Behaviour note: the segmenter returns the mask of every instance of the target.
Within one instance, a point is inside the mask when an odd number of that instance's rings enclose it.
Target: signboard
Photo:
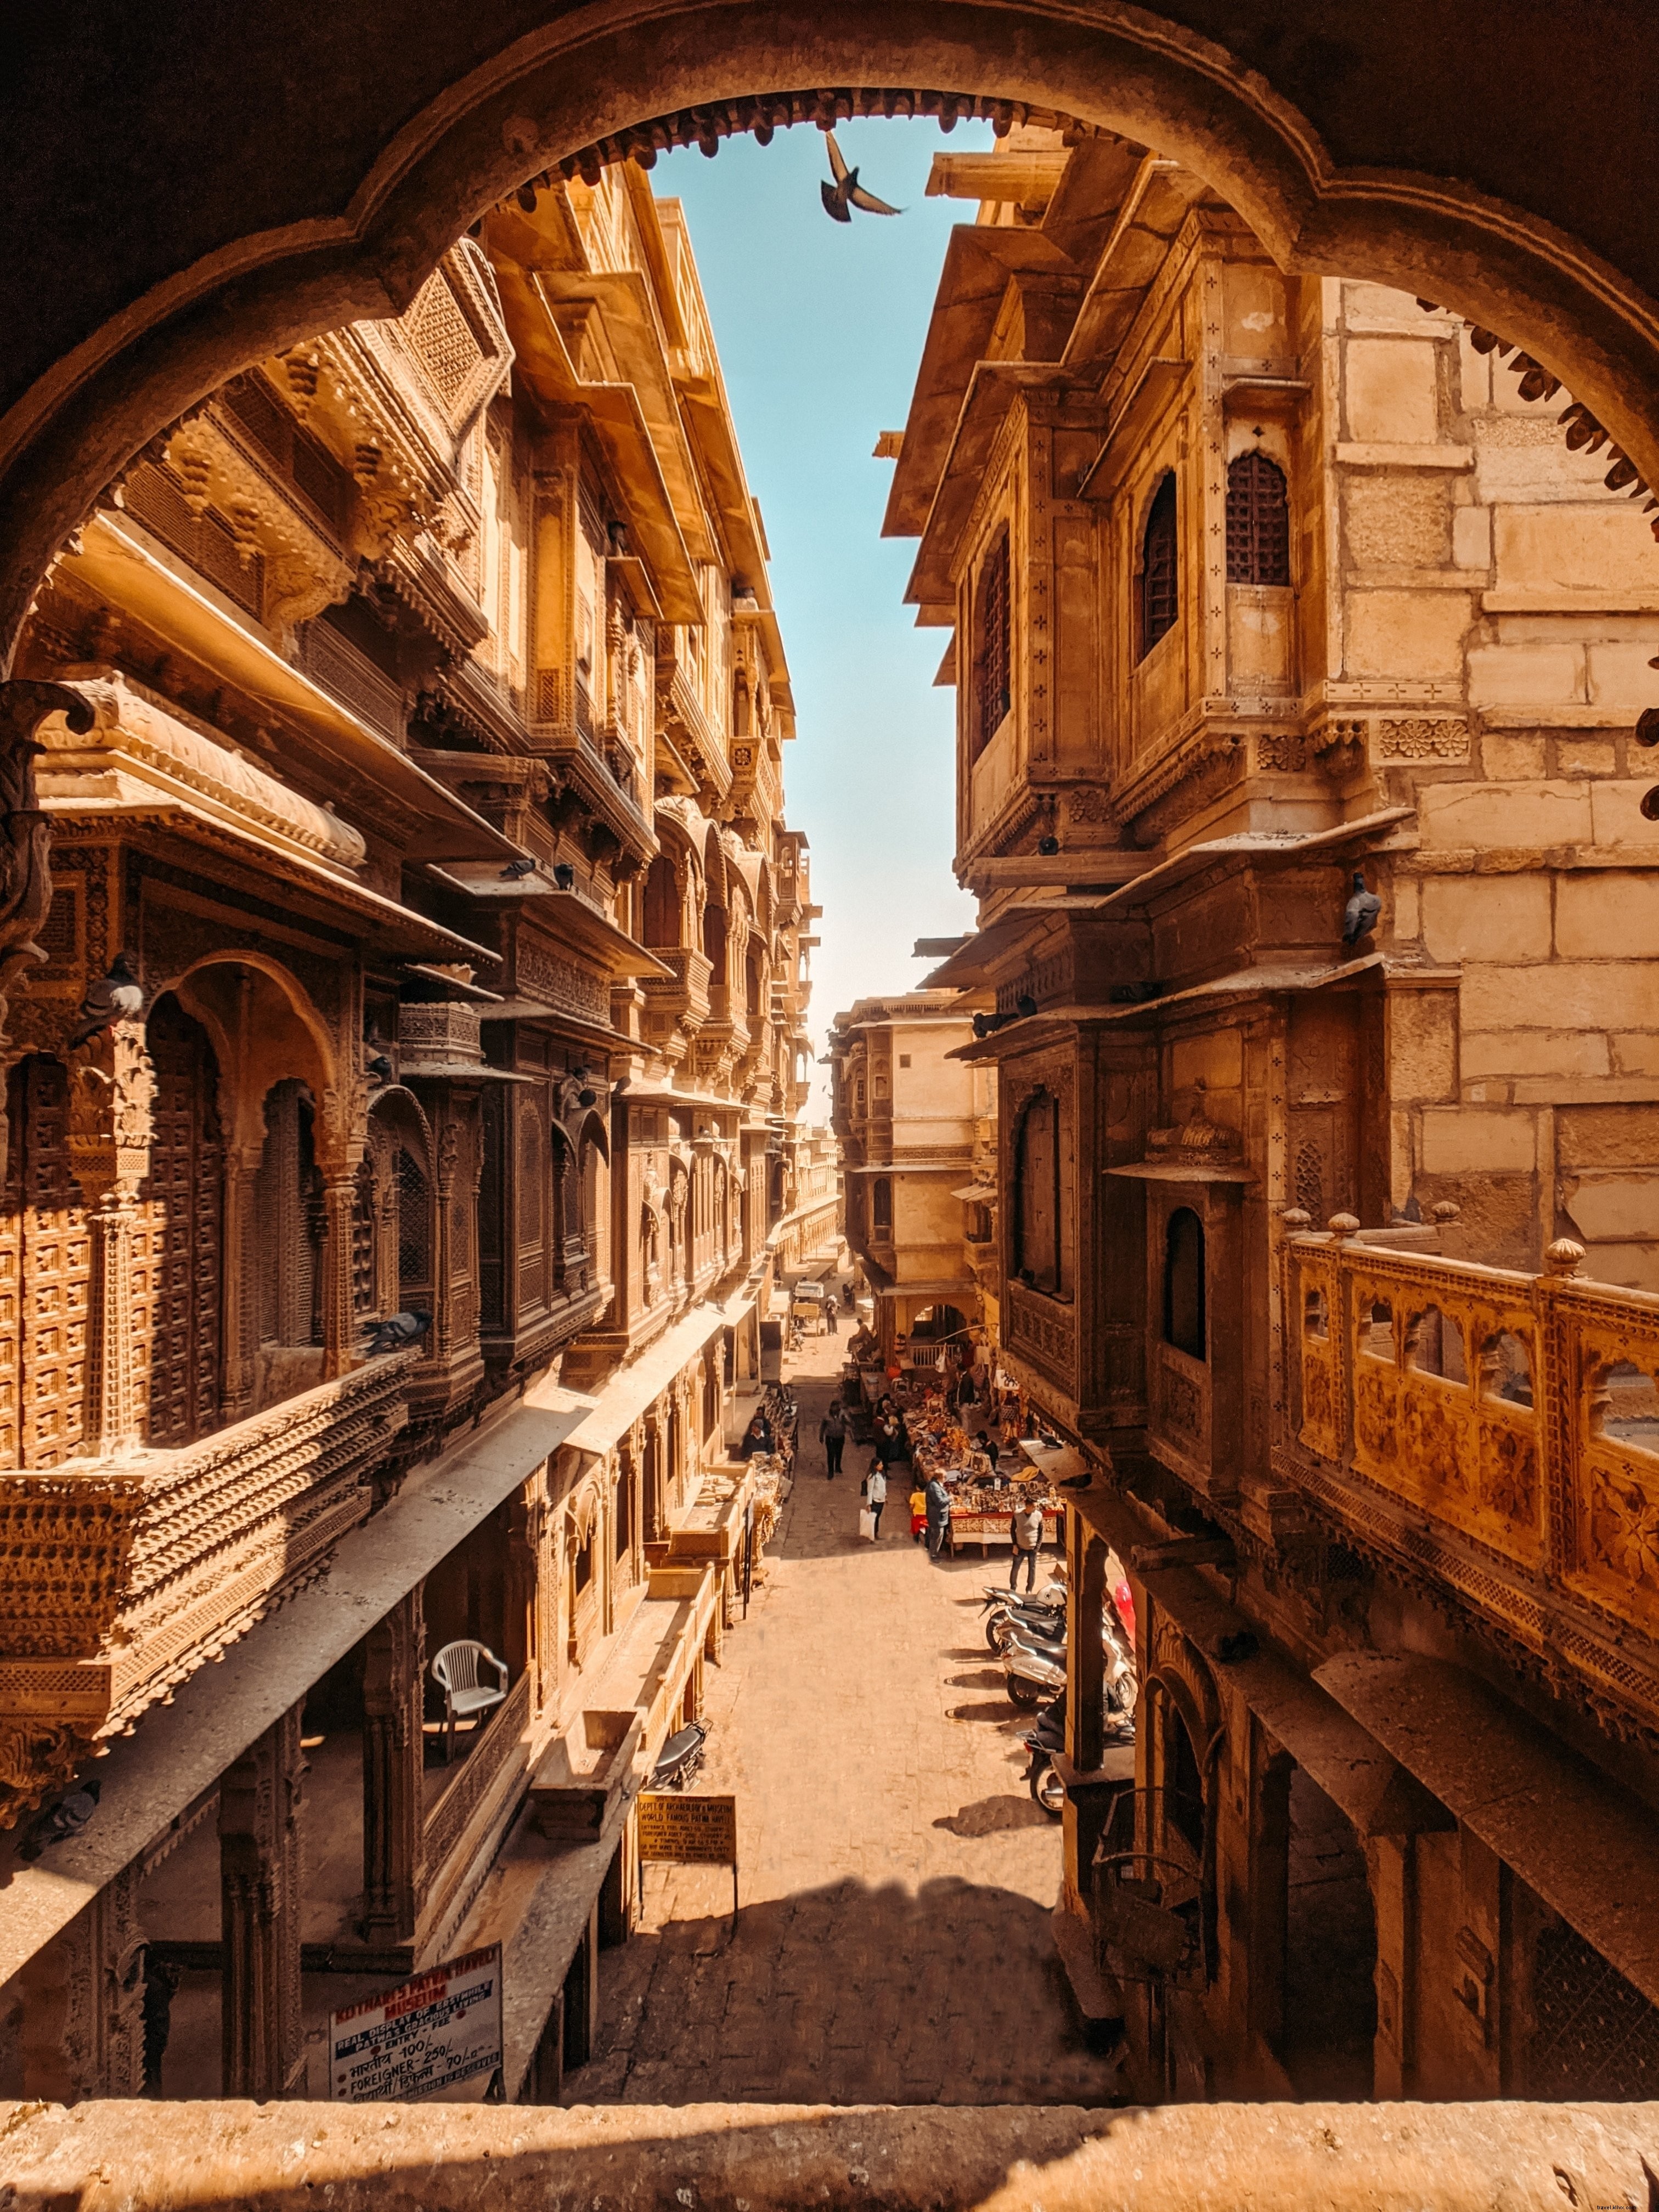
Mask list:
[[[737,1833],[735,1797],[728,1796],[693,1796],[681,1793],[645,1791],[638,1798],[638,1844],[641,1860],[737,1865]]]
[[[501,1955],[499,1944],[441,1965],[393,1990],[331,2015],[329,2038],[330,2097],[335,2101],[418,2101],[479,2075],[498,2075],[502,2062]]]
[[[730,1864],[732,1869],[734,1928],[738,1907],[736,1801],[734,1796],[644,1791],[637,1798],[637,1833],[641,1897],[643,1903],[643,1867],[646,1861],[696,1864]]]

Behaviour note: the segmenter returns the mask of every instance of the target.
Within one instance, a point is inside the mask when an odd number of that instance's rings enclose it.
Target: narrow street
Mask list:
[[[1060,1873],[1060,1828],[1034,1805],[1024,1780],[1025,1718],[1012,1707],[978,1625],[981,1583],[1006,1575],[1006,1553],[933,1565],[908,1534],[908,1486],[894,1483],[878,1545],[857,1536],[861,1461],[852,1449],[841,1479],[827,1482],[817,1431],[848,1337],[812,1337],[788,1364],[800,1406],[801,1449],[794,1489],[746,1620],[732,1632],[708,1689],[709,1753],[697,1788],[738,1795],[743,1910],[732,1934],[730,1875],[724,1869],[648,1867],[644,1923],[626,1948],[602,1954],[603,2019],[595,2058],[567,2078],[563,2101],[1102,2102],[1114,2093],[1114,2069],[1083,2047],[1048,1929]]]

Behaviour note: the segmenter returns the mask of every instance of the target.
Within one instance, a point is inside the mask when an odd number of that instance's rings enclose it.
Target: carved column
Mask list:
[[[70,1060],[70,1152],[86,1205],[92,1249],[88,1309],[86,1444],[92,1456],[106,1457],[137,1448],[143,1441],[143,1413],[137,1394],[132,1261],[137,1197],[149,1167],[155,1082],[141,1021],[121,1019],[76,1049]]]
[[[10,679],[0,683],[0,1048],[6,1041],[9,991],[21,969],[46,957],[34,940],[51,906],[50,820],[39,807],[33,763],[43,750],[34,734],[45,720],[61,712],[72,732],[85,736],[94,728],[94,709],[80,694],[67,686]],[[0,1113],[0,1178],[3,1178],[9,1133],[7,1117]]]
[[[354,1227],[357,1188],[355,1173],[329,1180],[325,1188],[325,1232],[323,1249],[323,1329],[325,1377],[345,1375],[353,1364],[355,1340],[353,1300]]]
[[[289,2095],[304,2084],[305,2063],[300,1984],[301,1863],[299,1814],[304,1765],[301,1748],[301,1706],[296,1704],[227,1770],[221,1781],[220,1818],[223,1967],[222,2001],[222,2095],[266,2100]]]
[[[228,1425],[250,1417],[256,1409],[258,1326],[258,1225],[254,1218],[255,1188],[261,1159],[260,1147],[226,1147],[222,1228],[223,1245],[223,1331],[222,1418]]]
[[[136,2097],[143,2093],[144,2076],[143,1984],[145,1948],[137,1909],[139,1869],[136,1862],[121,1869],[61,1933],[28,1960],[19,1977],[21,2007],[20,2045],[21,2095],[70,2104],[91,2097]]]
[[[366,1640],[362,1735],[364,1935],[401,1943],[412,1938],[418,1909],[422,1844],[423,1684],[425,1654],[422,1585],[417,1585],[375,1626]]]

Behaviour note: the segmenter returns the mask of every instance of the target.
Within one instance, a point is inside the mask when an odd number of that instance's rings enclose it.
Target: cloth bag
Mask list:
[[[861,1540],[874,1540],[876,1523],[874,1513],[866,1507],[861,1509],[859,1516],[859,1533]]]

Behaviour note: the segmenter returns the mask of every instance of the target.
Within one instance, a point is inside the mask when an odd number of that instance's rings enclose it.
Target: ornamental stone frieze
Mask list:
[[[416,1353],[385,1356],[180,1452],[133,1452],[116,1464],[0,1474],[0,1824],[9,1821],[70,1781],[101,1740],[130,1728],[143,1712],[322,1571],[336,1542],[368,1511],[368,1475],[404,1426],[406,1374]]]

